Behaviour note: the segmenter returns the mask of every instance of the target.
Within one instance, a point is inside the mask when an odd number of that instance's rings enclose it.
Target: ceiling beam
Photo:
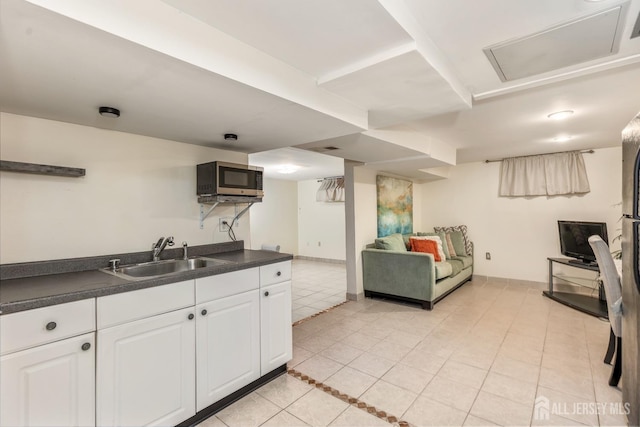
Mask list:
[[[460,81],[454,72],[452,67],[449,61],[422,28],[416,20],[413,13],[402,0],[377,0],[390,15],[416,42],[416,49],[425,59],[442,77],[451,87],[452,89],[470,109],[472,105],[472,94]]]
[[[156,51],[222,76],[322,113],[363,129],[368,129],[368,112],[333,93],[317,86],[315,77],[307,74],[252,47],[202,22],[159,0],[116,0],[109,2],[78,0],[67,0],[59,2],[44,0],[27,0],[31,3]],[[167,31],[171,31],[171,37],[167,37]]]

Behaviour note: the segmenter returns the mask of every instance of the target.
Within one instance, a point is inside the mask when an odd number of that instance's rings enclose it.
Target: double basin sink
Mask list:
[[[162,276],[176,273],[190,271],[206,267],[218,266],[233,263],[232,261],[203,257],[193,257],[195,258],[183,259],[165,260],[142,263],[123,266],[115,269],[108,268],[100,270],[102,271],[132,280]]]

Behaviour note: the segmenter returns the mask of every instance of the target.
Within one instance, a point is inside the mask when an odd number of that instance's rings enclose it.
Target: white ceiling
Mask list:
[[[271,170],[278,165],[292,163],[303,166],[287,179],[308,179],[336,175],[336,160],[296,148],[338,147],[331,155],[367,163],[370,167],[423,180],[442,178],[441,167],[458,163],[554,151],[620,146],[620,131],[640,108],[640,38],[629,39],[640,10],[640,0],[619,1],[549,0],[304,0],[114,0],[106,3],[100,0],[1,0],[0,5],[0,108],[4,111],[251,153],[250,161]],[[527,36],[622,4],[627,9],[618,53],[514,81],[502,83],[482,49],[507,41]],[[96,112],[99,105],[118,107],[123,115],[117,120],[101,118]],[[576,113],[564,122],[549,121],[549,112],[572,108]],[[560,134],[571,134],[573,139],[560,145],[551,140]],[[222,135],[231,132],[239,135],[237,143],[227,143]]]

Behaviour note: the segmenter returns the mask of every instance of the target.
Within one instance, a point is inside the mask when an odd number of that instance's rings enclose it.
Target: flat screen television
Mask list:
[[[576,258],[576,262],[590,263],[592,264],[596,262],[596,258],[587,239],[593,235],[599,235],[608,245],[608,239],[606,223],[602,222],[568,221],[559,219],[558,223],[561,251],[564,256]]]

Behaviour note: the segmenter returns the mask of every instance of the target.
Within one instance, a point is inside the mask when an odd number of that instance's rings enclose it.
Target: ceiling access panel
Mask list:
[[[617,53],[624,25],[624,19],[628,6],[628,2],[597,13],[572,21],[561,24],[540,32],[517,39],[497,44],[483,49],[486,55],[503,82],[515,80],[536,75],[590,61]]]

